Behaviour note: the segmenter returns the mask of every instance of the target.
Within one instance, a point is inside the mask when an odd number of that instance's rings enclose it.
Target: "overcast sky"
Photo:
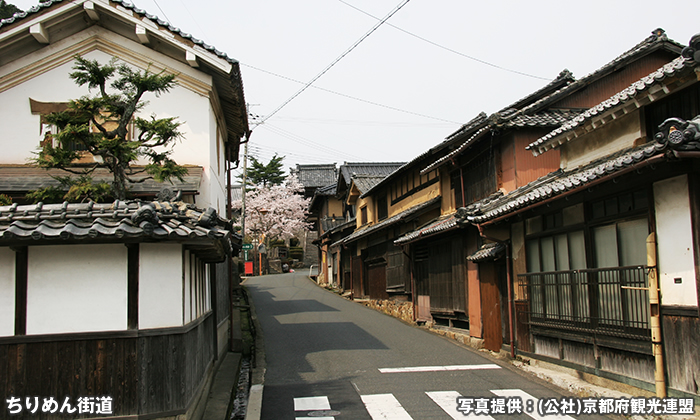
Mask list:
[[[300,95],[258,127],[254,121],[249,153],[265,163],[276,153],[285,156],[285,169],[300,164],[336,163],[365,161],[386,162],[409,161],[438,143],[480,112],[493,113],[547,84],[566,68],[579,78],[601,67],[651,34],[658,26],[666,30],[668,37],[686,45],[693,34],[700,32],[696,1],[592,0],[584,2],[524,1],[411,0]],[[216,47],[241,63],[245,94],[251,113],[265,118],[351,47],[380,21],[406,0],[134,0],[135,5]],[[37,0],[8,0],[25,11]]]

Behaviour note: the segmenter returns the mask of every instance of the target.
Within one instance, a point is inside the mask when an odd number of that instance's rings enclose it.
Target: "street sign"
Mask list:
[[[243,250],[249,250],[253,249],[253,244],[243,244],[242,247]]]

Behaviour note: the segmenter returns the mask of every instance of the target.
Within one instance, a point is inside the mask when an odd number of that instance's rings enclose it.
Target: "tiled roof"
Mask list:
[[[485,244],[477,251],[473,254],[467,257],[466,259],[473,262],[481,262],[495,259],[504,254],[505,249],[505,245],[501,243],[489,243]]]
[[[348,220],[341,217],[325,217],[321,219],[321,225],[324,232],[322,236],[323,237],[327,236],[333,232],[344,229],[350,227],[354,225],[356,221],[355,217]]]
[[[573,82],[575,78],[569,70],[563,70],[552,82],[523,98],[493,114],[489,117],[483,112],[462,127],[454,133],[447,137],[448,140],[464,135],[477,130],[486,123],[492,124],[510,120],[517,115],[517,111],[523,108]]]
[[[660,28],[653,30],[651,35],[630,49],[603,66],[591,73],[560,89],[548,96],[543,98],[523,109],[523,113],[528,113],[532,110],[540,109],[572,93],[589,85],[594,81],[599,79],[617,70],[621,67],[637,58],[645,55],[657,50],[664,49],[680,54],[684,46],[681,44],[668,38],[664,30]]]
[[[340,166],[339,171],[345,182],[345,183],[349,185],[353,175],[369,175],[385,177],[389,175],[404,164],[404,162],[361,162],[357,163],[347,162]]]
[[[58,244],[71,243],[139,242],[169,241],[183,243],[203,260],[207,262],[222,262],[227,255],[231,255],[232,239],[240,243],[240,237],[231,235],[230,226],[225,220],[218,217],[214,209],[200,210],[192,205],[181,202],[164,202],[116,201],[112,203],[49,204],[0,206],[0,245],[28,245],[53,243]]]
[[[420,213],[429,209],[435,205],[439,205],[441,197],[436,197],[428,201],[417,205],[395,215],[389,218],[383,220],[378,223],[365,228],[360,228],[339,242],[346,244],[356,240],[369,234],[375,232],[399,222],[410,218],[415,215],[419,215]]]
[[[457,214],[462,221],[473,223],[483,223],[514,212],[567,192],[585,188],[592,183],[602,181],[636,165],[654,158],[661,159],[666,152],[675,153],[670,148],[680,151],[700,151],[700,128],[697,128],[690,136],[695,135],[694,139],[686,139],[682,144],[672,145],[666,140],[662,142],[654,142],[635,148],[619,152],[591,163],[583,167],[568,171],[559,170],[536,180],[505,195],[498,194],[459,210]],[[695,122],[696,128],[700,126],[700,118]],[[680,130],[675,132],[680,133],[692,132]]]
[[[508,127],[549,127],[558,126],[581,114],[584,110],[561,110],[553,109],[551,110],[543,111],[533,115],[519,114],[512,119],[503,124]]]
[[[0,193],[24,193],[28,191],[50,186],[59,187],[60,183],[51,177],[73,175],[58,169],[52,169],[48,170],[34,166],[26,165],[0,165]],[[203,172],[202,166],[189,166],[187,175],[183,176],[184,182],[174,179],[170,182],[161,183],[151,179],[139,183],[129,184],[129,190],[133,193],[156,193],[166,187],[171,189],[180,190],[184,193],[192,193],[199,190]],[[93,181],[111,184],[113,177],[107,168],[97,168],[92,175]]]
[[[394,241],[395,246],[409,243],[421,239],[421,238],[430,236],[447,231],[452,230],[458,227],[458,220],[454,214],[442,216],[436,220],[427,224],[426,225],[403,236]]]
[[[295,169],[292,171],[305,188],[315,188],[324,187],[336,183],[338,174],[335,164],[302,165],[297,164]]]
[[[238,63],[238,61],[230,57],[225,53],[218,50],[214,47],[205,43],[201,40],[194,37],[190,34],[182,31],[178,28],[152,14],[147,13],[145,10],[137,8],[134,4],[124,0],[109,0],[112,2],[132,11],[141,17],[144,17],[156,24],[167,29],[174,34],[178,35],[209,52],[227,61],[232,64]],[[39,3],[26,11],[15,13],[12,17],[0,20],[0,29],[5,26],[15,23],[60,3],[68,3],[68,0],[47,0]]]
[[[385,176],[379,175],[354,174],[352,177],[352,181],[361,193],[361,196],[371,189],[385,178]]]
[[[634,100],[641,93],[648,91],[651,87],[659,84],[667,78],[689,70],[698,64],[681,56],[645,77],[633,83],[627,88],[608,99],[580,114],[546,135],[527,146],[526,149],[533,150],[533,153],[541,154],[548,149],[560,144],[563,135],[581,126],[587,121],[612,109]]]

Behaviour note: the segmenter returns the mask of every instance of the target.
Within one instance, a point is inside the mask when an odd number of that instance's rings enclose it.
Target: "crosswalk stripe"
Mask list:
[[[327,396],[320,396],[318,397],[312,397],[294,398],[294,407],[295,411],[327,410],[331,409],[329,401]]]
[[[476,418],[484,420],[493,420],[493,417],[486,415],[478,415],[471,413],[465,415],[457,410],[457,398],[461,396],[457,391],[440,391],[438,392],[426,392],[427,395],[450,416],[454,419],[472,418]]]
[[[535,409],[531,414],[523,410],[523,413],[537,420],[574,420],[574,418],[570,416],[566,415],[552,415],[542,416],[538,414],[537,409],[539,403],[539,399],[534,397],[526,392],[519,389],[503,389],[499,390],[491,390],[491,392],[501,397],[520,397],[523,402],[523,406],[525,405],[525,401],[529,400],[533,400]]]
[[[307,420],[311,419],[316,420],[335,420],[335,417],[319,417],[315,416],[313,417],[295,417],[295,420]]]
[[[368,412],[373,420],[412,420],[412,418],[405,410],[394,396],[393,394],[376,394],[372,395],[361,395],[361,398]]]
[[[486,369],[500,369],[501,367],[495,364],[480,364],[478,365],[458,365],[436,366],[401,367],[395,368],[379,368],[380,373],[399,373],[422,372],[449,371],[477,370]]]

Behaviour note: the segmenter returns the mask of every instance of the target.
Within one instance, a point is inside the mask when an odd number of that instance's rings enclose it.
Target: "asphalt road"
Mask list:
[[[264,336],[267,368],[263,393],[262,420],[275,420],[313,418],[318,419],[453,419],[466,417],[457,410],[457,396],[472,398],[462,403],[474,409],[489,407],[484,412],[496,418],[505,418],[500,414],[494,414],[494,405],[513,404],[505,410],[511,412],[508,418],[540,418],[552,420],[568,416],[538,416],[537,409],[540,400],[544,402],[567,397],[538,379],[527,376],[506,364],[485,357],[475,350],[345,299],[317,286],[303,272],[249,278],[245,284],[251,295]],[[521,396],[522,414],[517,414],[517,402],[504,397]],[[603,418],[599,416],[582,416],[579,418]],[[489,416],[478,415],[481,420]]]

